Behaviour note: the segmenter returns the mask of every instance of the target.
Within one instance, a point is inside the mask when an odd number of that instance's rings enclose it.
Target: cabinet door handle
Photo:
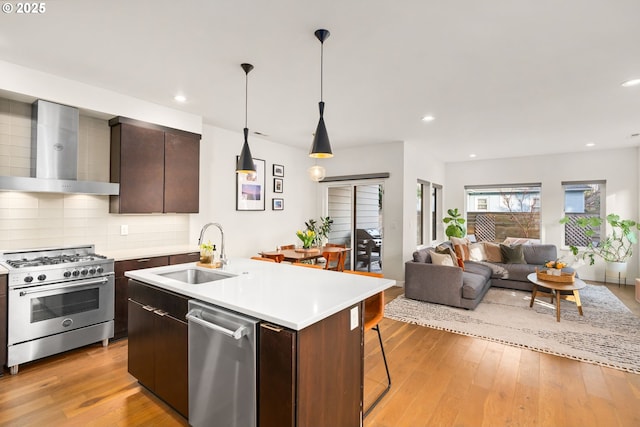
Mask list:
[[[160,309],[155,309],[157,310],[152,311],[156,314],[162,317],[163,317],[169,313]]]
[[[280,332],[284,329],[267,323],[262,323],[261,326],[262,327],[269,330],[276,332]]]
[[[138,263],[149,262],[150,260],[150,258],[146,258],[148,259],[138,259],[137,261]]]
[[[156,310],[156,308],[152,306],[148,305],[144,305],[146,306],[142,306],[142,307],[144,310],[152,312]]]

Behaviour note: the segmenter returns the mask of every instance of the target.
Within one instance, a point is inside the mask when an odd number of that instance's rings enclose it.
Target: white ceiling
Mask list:
[[[0,59],[204,116],[205,123],[241,132],[244,125],[245,77],[240,64],[248,61],[256,67],[249,75],[249,128],[279,143],[308,148],[317,124],[320,93],[320,43],[312,33],[320,27],[332,32],[324,47],[324,80],[325,120],[333,148],[397,141],[419,141],[427,152],[445,161],[468,160],[469,153],[477,153],[477,159],[581,151],[592,141],[597,149],[638,146],[640,129],[640,87],[622,88],[622,81],[640,77],[640,1],[636,0],[395,0],[171,0],[48,0],[44,15],[1,14],[0,21]],[[172,100],[176,92],[189,98],[183,106]],[[428,113],[437,118],[429,124],[419,120]]]

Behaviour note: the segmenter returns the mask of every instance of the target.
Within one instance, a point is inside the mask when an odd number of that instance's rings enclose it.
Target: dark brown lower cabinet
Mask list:
[[[259,365],[258,422],[259,427],[292,426],[302,427],[323,426],[334,426],[357,427],[361,425],[363,393],[363,361],[364,351],[362,311],[362,304],[358,304],[359,327],[351,328],[351,307],[329,317],[297,332],[266,323],[260,325]]]
[[[114,313],[115,317],[114,322],[114,334],[113,341],[127,336],[128,332],[128,300],[129,296],[128,287],[128,279],[125,275],[125,272],[135,270],[169,265],[169,257],[165,256],[158,256],[127,260],[117,261],[114,266],[115,272],[115,290]]]
[[[188,307],[188,298],[133,280],[129,280],[129,306],[128,328],[129,332],[128,349],[128,369],[130,374],[137,378],[139,382],[188,419],[188,325],[185,319]]]

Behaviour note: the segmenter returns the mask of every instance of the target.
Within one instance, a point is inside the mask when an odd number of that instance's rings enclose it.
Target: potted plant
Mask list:
[[[307,230],[312,231],[315,235],[313,242],[314,246],[322,247],[327,240],[333,223],[333,219],[328,216],[324,217],[320,217],[320,222],[318,223],[315,219],[311,219],[305,223]]]
[[[449,216],[444,218],[443,223],[448,224],[445,230],[445,233],[449,238],[454,237],[461,238],[466,235],[466,229],[463,225],[466,221],[462,216],[462,215],[457,208],[452,209],[448,209],[447,212]]]
[[[582,250],[573,245],[569,246],[572,253],[579,259],[589,259],[589,265],[594,265],[596,255],[603,259],[607,264],[607,275],[619,275],[620,278],[626,277],[626,264],[632,255],[632,245],[638,242],[636,231],[640,229],[640,224],[633,220],[625,219],[621,220],[619,215],[615,214],[610,214],[604,219],[597,217],[581,217],[576,220],[576,225],[584,230],[584,234],[589,238],[593,237],[604,222],[608,224],[611,231],[608,235],[597,242],[590,241],[586,247]],[[565,217],[560,220],[560,223],[565,224],[571,219],[569,217]]]

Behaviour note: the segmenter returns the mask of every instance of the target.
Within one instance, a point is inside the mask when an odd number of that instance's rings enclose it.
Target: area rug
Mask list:
[[[565,300],[561,300],[561,322],[556,321],[555,306],[549,303],[550,298],[537,298],[532,308],[529,307],[531,293],[492,287],[475,310],[467,310],[413,300],[400,296],[385,306],[385,317],[396,320],[483,339],[605,366],[633,373],[640,374],[640,320],[615,296],[605,286],[587,285],[580,293],[584,316],[579,316],[576,304]]]

